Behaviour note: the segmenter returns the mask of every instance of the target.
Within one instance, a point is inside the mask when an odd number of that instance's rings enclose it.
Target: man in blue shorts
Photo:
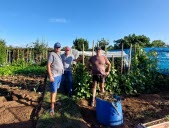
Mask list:
[[[50,83],[51,101],[50,115],[53,116],[54,114],[54,109],[57,92],[58,87],[59,88],[61,80],[62,75],[64,72],[64,70],[62,60],[60,54],[60,52],[61,44],[58,42],[54,44],[54,52],[51,52],[48,59],[47,65],[47,69],[49,77]]]

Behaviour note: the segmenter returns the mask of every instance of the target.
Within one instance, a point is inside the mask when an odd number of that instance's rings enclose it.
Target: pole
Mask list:
[[[130,72],[131,64],[131,57],[132,47],[132,43],[130,46],[129,58],[128,63],[128,74]]]
[[[114,56],[112,54],[112,65],[114,68]]]
[[[83,49],[82,54],[83,58],[82,56],[83,62],[82,62],[84,66],[84,43],[83,45]]]
[[[93,39],[92,50],[92,57],[94,54],[94,41]]]
[[[123,44],[122,42],[122,46],[121,57],[121,75],[123,72]]]

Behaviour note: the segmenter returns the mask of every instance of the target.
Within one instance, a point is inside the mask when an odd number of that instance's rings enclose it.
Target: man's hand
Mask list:
[[[50,76],[49,79],[50,82],[54,82],[54,77],[52,76]]]
[[[92,71],[90,69],[89,74],[92,75]]]
[[[109,72],[105,72],[105,76],[108,76],[109,74]]]

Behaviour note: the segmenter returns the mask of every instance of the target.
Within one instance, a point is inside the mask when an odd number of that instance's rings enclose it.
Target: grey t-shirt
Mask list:
[[[61,75],[65,72],[64,71],[62,60],[59,54],[55,53],[56,52],[51,52],[48,58],[48,63],[51,63],[51,71],[54,77],[57,76]]]
[[[61,55],[61,56],[64,68],[64,71],[72,71],[72,70],[71,66],[73,61],[75,60],[73,55],[71,54],[67,56],[64,54]]]

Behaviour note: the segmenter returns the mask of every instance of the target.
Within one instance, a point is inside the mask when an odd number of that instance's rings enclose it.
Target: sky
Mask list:
[[[26,47],[26,45],[30,45],[37,40],[37,39],[41,41],[43,40],[47,43],[49,47],[53,47],[54,43],[59,42],[61,43],[62,47],[69,46],[73,46],[73,41],[77,38],[83,38],[89,41],[89,47],[92,47],[93,40],[95,43],[103,38],[110,41],[110,45],[114,45],[113,41],[117,40],[129,35],[129,34],[144,35],[150,38],[150,41],[157,40],[161,40],[168,44],[169,44],[169,0],[0,0],[0,39],[5,40],[7,46],[11,45],[15,47]]]

